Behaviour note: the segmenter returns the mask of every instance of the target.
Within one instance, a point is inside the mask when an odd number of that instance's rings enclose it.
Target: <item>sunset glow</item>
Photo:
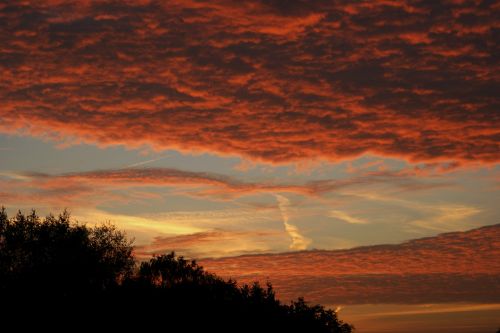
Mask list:
[[[112,222],[134,239],[138,258],[172,251],[198,260],[210,271],[245,282],[270,280],[285,301],[302,296],[340,310],[361,332],[420,332],[410,327],[428,327],[428,332],[493,332],[500,327],[500,195],[499,2],[482,0],[412,1],[322,1],[235,1],[225,0],[109,1],[14,1],[0,2],[0,203],[12,215],[35,207],[41,216],[67,208],[80,223]],[[456,321],[464,313],[484,319]]]

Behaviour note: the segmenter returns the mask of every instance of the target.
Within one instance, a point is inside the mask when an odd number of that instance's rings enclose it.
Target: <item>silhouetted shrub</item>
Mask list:
[[[2,311],[4,324],[22,314],[28,321],[15,321],[16,327],[20,330],[34,320],[39,328],[76,329],[147,330],[152,329],[168,332],[302,332],[347,333],[352,331],[352,327],[338,320],[336,313],[319,305],[310,306],[301,298],[289,305],[280,304],[270,283],[264,288],[257,283],[239,287],[235,281],[223,279],[205,271],[194,261],[189,261],[172,253],[154,257],[135,268],[131,242],[126,239],[125,235],[109,225],[90,227],[71,223],[68,212],[64,212],[56,218],[51,215],[41,221],[34,211],[26,217],[20,212],[10,220],[2,207],[0,214],[0,286]]]

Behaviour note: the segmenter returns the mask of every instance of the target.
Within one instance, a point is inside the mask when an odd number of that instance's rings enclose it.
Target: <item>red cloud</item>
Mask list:
[[[38,173],[6,173],[0,174],[0,186],[3,190],[0,194],[1,202],[15,204],[23,201],[27,204],[33,202],[46,202],[58,207],[62,206],[85,205],[105,201],[128,201],[136,195],[134,188],[138,188],[146,186],[175,187],[181,192],[187,195],[223,200],[258,193],[277,193],[284,192],[295,193],[308,196],[320,196],[326,193],[353,186],[372,184],[390,184],[400,191],[415,191],[452,186],[453,184],[419,179],[411,172],[391,172],[387,171],[379,172],[359,172],[357,177],[345,179],[328,179],[311,181],[303,183],[247,182],[216,173],[197,172],[168,168],[124,168],[51,175]],[[148,198],[153,194],[141,191],[139,197]],[[117,194],[113,189],[127,189],[127,193]]]
[[[334,160],[355,156],[367,152],[399,157],[414,161],[497,162],[500,150],[497,43],[495,37],[499,27],[497,16],[500,7],[493,2],[334,1],[250,1],[245,3],[228,1],[170,1],[159,2],[65,1],[28,3],[13,1],[0,5],[0,78],[0,131],[12,133],[23,131],[39,136],[68,137],[98,144],[151,145],[158,148],[211,151],[222,154],[235,154],[270,162],[284,162],[320,156]]]
[[[251,282],[257,280],[264,282],[269,278],[283,298],[288,299],[304,296],[312,301],[329,304],[342,303],[416,303],[462,301],[500,302],[500,263],[498,259],[500,255],[500,224],[464,232],[454,232],[433,237],[414,240],[398,245],[385,245],[362,247],[346,250],[324,251],[319,250],[290,253],[242,256],[238,257],[200,260],[206,269],[226,277],[234,278],[240,282]]]

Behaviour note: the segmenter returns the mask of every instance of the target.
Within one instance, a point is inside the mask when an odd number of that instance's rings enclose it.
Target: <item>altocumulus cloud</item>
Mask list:
[[[59,1],[41,2],[12,1],[0,3],[0,132],[22,133],[103,145],[120,144],[131,146],[147,144],[160,149],[200,150],[223,154],[234,154],[257,160],[278,163],[316,157],[338,160],[369,152],[414,161],[495,162],[499,160],[499,120],[497,40],[499,3],[492,1],[281,1],[166,1]]]
[[[226,258],[201,260],[205,268],[227,277],[235,278],[240,282],[265,281],[270,278],[282,298],[289,299],[304,296],[311,301],[329,304],[398,303],[429,303],[470,301],[475,302],[500,302],[500,264],[497,260],[500,254],[500,224],[463,232],[448,233],[433,237],[414,240],[396,245],[382,245],[362,247],[345,250],[324,251],[316,250],[277,254],[253,255]]]

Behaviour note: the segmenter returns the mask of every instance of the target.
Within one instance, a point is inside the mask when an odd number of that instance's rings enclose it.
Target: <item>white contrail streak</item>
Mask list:
[[[144,161],[132,164],[125,167],[126,168],[132,168],[144,165],[158,161],[164,159],[168,157],[168,155],[164,155],[157,158]]]
[[[366,224],[369,222],[365,220],[360,218],[354,217],[342,211],[336,210],[331,210],[328,216],[339,219],[348,223],[355,224]]]
[[[290,206],[290,201],[286,197],[277,194],[276,197],[280,211],[282,216],[285,229],[288,234],[292,239],[292,242],[289,249],[298,250],[302,250],[306,249],[311,242],[311,240],[307,238],[300,234],[299,229],[295,226],[288,223],[289,220],[288,209]]]

